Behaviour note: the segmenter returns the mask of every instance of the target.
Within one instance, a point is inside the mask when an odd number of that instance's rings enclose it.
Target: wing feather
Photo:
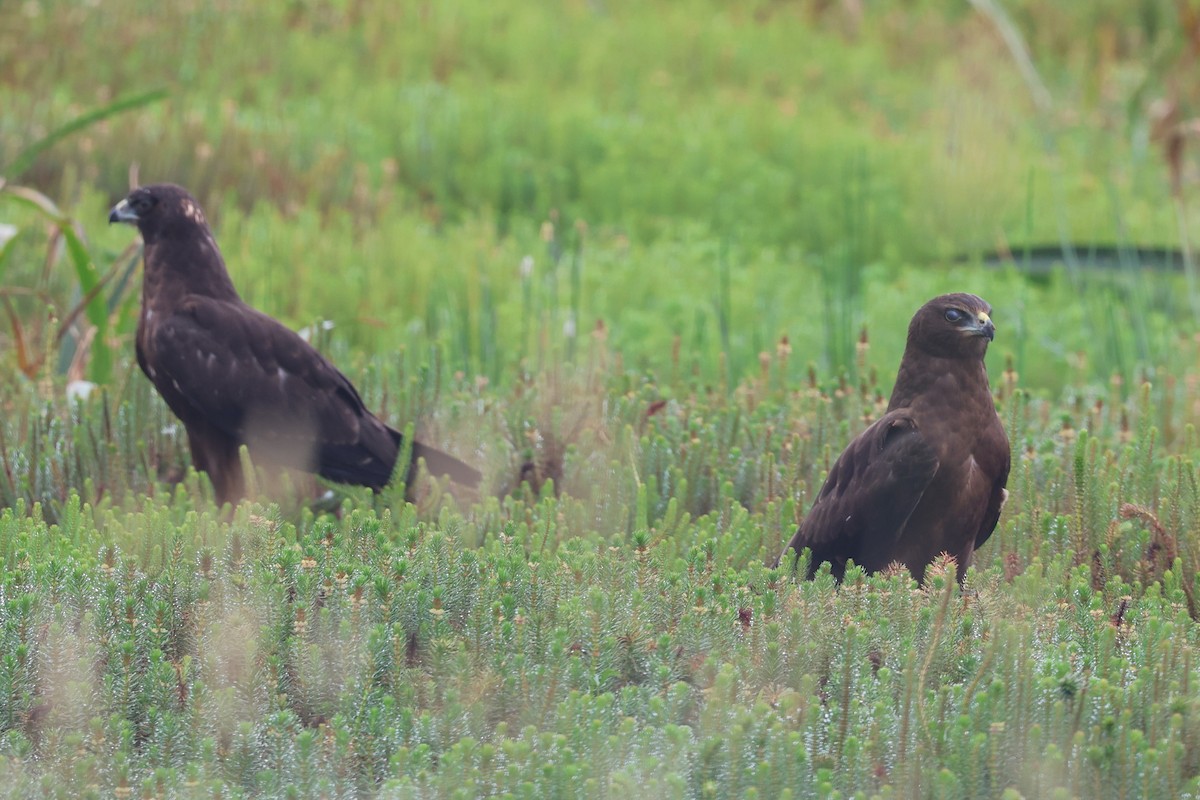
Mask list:
[[[813,506],[784,551],[812,548],[814,566],[825,560],[832,561],[839,572],[849,558],[869,569],[879,569],[887,564],[871,564],[871,553],[890,552],[936,472],[939,464],[935,451],[925,440],[910,414],[902,409],[887,414],[855,438],[835,462]]]
[[[998,523],[1002,508],[1008,495],[1006,485],[1011,465],[1011,456],[1010,445],[1002,427],[996,426],[998,433],[988,445],[988,451],[999,465],[999,471],[991,489],[987,506],[974,542],[974,549],[978,549],[990,538]]]
[[[353,385],[333,365],[290,329],[244,304],[192,296],[169,317],[158,322],[152,343],[157,380],[169,384],[190,410],[229,435],[249,445],[255,458],[313,471],[333,480],[383,487],[390,477],[398,449],[396,433],[368,412]]]

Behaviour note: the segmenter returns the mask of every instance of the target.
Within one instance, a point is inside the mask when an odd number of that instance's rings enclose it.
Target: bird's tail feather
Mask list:
[[[412,457],[408,476],[410,483],[415,474],[419,459],[424,459],[428,472],[435,476],[449,476],[455,483],[472,488],[477,487],[483,478],[479,471],[455,457],[445,452],[414,440],[412,450]]]

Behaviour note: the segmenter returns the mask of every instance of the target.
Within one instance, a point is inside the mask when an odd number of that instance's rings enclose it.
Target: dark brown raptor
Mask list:
[[[135,340],[138,364],[185,427],[195,467],[209,475],[219,505],[244,498],[246,487],[238,447],[246,445],[255,463],[312,472],[333,481],[380,489],[388,483],[401,448],[402,435],[369,412],[351,382],[295,332],[241,301],[198,202],[184,189],[169,183],[137,188],[111,210],[108,221],[137,225],[145,244],[142,306]],[[410,486],[418,459],[423,458],[430,472],[472,487],[480,483],[480,472],[444,452],[414,441],[408,475]]]
[[[849,559],[871,573],[895,563],[904,564],[919,583],[927,567],[942,552],[955,557],[960,584],[973,554],[994,532],[1007,492],[1005,487],[1010,467],[1010,447],[990,390],[983,358],[995,332],[988,303],[973,294],[948,294],[930,300],[914,315],[887,413],[852,441],[836,461],[810,511],[775,564],[810,547],[809,578],[824,561],[840,581]]]

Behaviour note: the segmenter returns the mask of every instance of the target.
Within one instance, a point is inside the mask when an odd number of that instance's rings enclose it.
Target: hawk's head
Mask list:
[[[929,301],[916,312],[909,326],[908,346],[917,348],[931,355],[946,358],[983,358],[989,342],[993,340],[996,328],[990,317],[991,305],[974,294],[956,293],[939,296]]]
[[[164,236],[193,234],[197,228],[207,231],[207,222],[198,202],[182,187],[172,184],[155,184],[137,188],[110,210],[109,223],[124,223],[136,225],[145,241],[149,243]]]

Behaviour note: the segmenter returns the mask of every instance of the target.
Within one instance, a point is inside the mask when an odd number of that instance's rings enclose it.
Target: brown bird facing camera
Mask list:
[[[835,462],[813,506],[775,565],[792,553],[793,569],[803,548],[810,548],[809,579],[825,561],[840,582],[849,559],[871,573],[895,563],[903,564],[920,583],[929,564],[943,552],[956,558],[958,582],[962,582],[974,551],[991,536],[1008,493],[1005,488],[1010,466],[1010,446],[990,391],[983,358],[995,332],[989,304],[973,294],[948,294],[932,299],[915,313],[887,412],[851,442]]]
[[[239,501],[247,490],[238,448],[245,444],[256,463],[316,473],[332,481],[382,489],[390,480],[404,437],[368,411],[351,382],[295,332],[243,302],[235,289],[200,206],[185,189],[166,183],[137,188],[111,210],[108,221],[135,224],[145,242],[142,307],[135,338],[138,364],[185,427],[195,467],[209,475],[218,504]],[[474,468],[439,450],[414,441],[408,475],[410,488],[418,459],[424,459],[430,472],[472,487],[482,478]]]

